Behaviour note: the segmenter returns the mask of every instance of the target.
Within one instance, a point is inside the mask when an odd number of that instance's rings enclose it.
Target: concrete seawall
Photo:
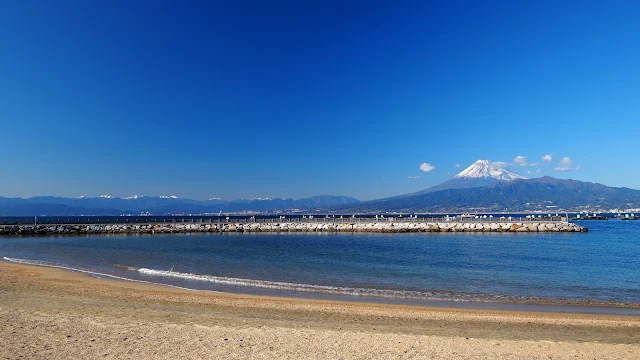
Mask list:
[[[584,232],[589,230],[573,223],[556,221],[550,222],[530,222],[417,222],[373,222],[361,223],[337,222],[317,223],[283,222],[261,223],[180,223],[154,224],[72,225],[40,225],[0,226],[0,235],[46,235],[69,234],[109,234],[113,233],[140,234],[185,233],[225,232],[367,232],[390,233],[423,232],[514,232]]]

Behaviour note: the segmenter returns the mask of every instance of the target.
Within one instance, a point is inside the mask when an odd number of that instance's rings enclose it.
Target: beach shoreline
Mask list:
[[[180,356],[207,358],[376,358],[400,357],[475,358],[489,357],[512,358],[563,358],[628,358],[640,356],[640,318],[631,316],[578,314],[449,308],[270,297],[177,289],[168,286],[100,278],[59,269],[0,262],[0,311],[3,330],[1,340],[4,345],[0,353],[3,357],[29,357],[64,358],[75,357],[138,358],[170,358]]]
[[[32,260],[3,257],[0,261],[9,263],[57,269],[85,274],[93,277],[163,286],[190,291],[201,291],[222,294],[254,296],[272,298],[286,298],[291,299],[329,301],[366,304],[399,305],[449,309],[498,310],[533,312],[590,314],[601,314],[631,316],[640,316],[640,304],[634,303],[623,303],[601,302],[591,300],[534,298],[526,299],[521,298],[515,301],[504,298],[501,300],[459,300],[452,298],[431,297],[427,298],[380,296],[361,294],[356,295],[331,292],[318,292],[306,290],[281,290],[255,291],[264,289],[247,285],[231,290],[210,289],[185,286],[132,278],[70,267],[63,265]],[[118,268],[130,271],[139,269],[123,265],[113,265]],[[461,295],[477,296],[480,294],[461,293]],[[232,280],[231,278],[221,278]]]

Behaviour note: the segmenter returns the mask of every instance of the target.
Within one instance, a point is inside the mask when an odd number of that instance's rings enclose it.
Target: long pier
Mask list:
[[[584,232],[589,230],[562,218],[539,219],[531,218],[444,218],[395,218],[391,217],[379,218],[358,218],[354,217],[330,218],[325,217],[321,218],[308,217],[291,219],[285,217],[257,219],[249,217],[232,219],[228,218],[208,219],[199,221],[183,222],[178,221],[161,223],[153,222],[130,224],[57,224],[5,225],[0,226],[0,235],[60,235],[83,234],[155,234],[178,233],[220,233],[265,232],[370,232],[393,233],[420,232],[556,232]]]

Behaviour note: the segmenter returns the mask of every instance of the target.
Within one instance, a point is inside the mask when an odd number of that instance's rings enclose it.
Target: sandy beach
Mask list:
[[[102,279],[58,269],[0,263],[0,359],[34,358],[53,359],[85,358],[142,359],[203,358],[208,359],[361,359],[380,358],[491,359],[495,358],[530,359],[623,359],[640,358],[640,317],[545,313],[436,308],[266,297],[183,290],[166,286]]]

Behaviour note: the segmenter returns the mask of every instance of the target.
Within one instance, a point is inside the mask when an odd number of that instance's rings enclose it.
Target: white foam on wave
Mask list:
[[[170,286],[171,287],[186,290],[195,290],[188,288],[166,284],[160,284],[152,282],[127,278],[104,273],[96,272],[72,267],[55,263],[37,260],[20,259],[16,258],[3,257],[4,262],[5,261],[19,264],[46,267],[55,268],[88,274],[89,275],[106,277],[119,280],[129,281],[141,283]]]
[[[364,288],[358,288],[318,285],[262,280],[237,278],[179,272],[141,268],[137,271],[146,275],[177,278],[187,280],[193,280],[225,285],[254,287],[270,289],[337,294],[357,296],[372,296],[383,297],[406,298],[428,298],[433,299],[437,298],[436,294],[432,293],[413,291]]]

